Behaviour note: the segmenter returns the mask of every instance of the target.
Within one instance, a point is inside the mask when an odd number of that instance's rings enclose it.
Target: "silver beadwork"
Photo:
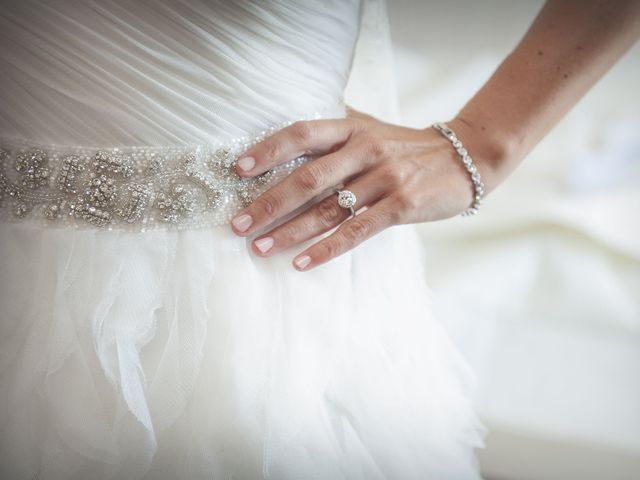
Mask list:
[[[47,183],[49,175],[49,169],[47,166],[48,159],[46,154],[43,150],[37,148],[18,153],[15,163],[15,169],[22,175],[21,185],[31,189],[39,188]]]
[[[436,123],[431,126],[438,131],[450,141],[457,153],[461,158],[465,167],[469,173],[474,187],[474,197],[472,205],[463,212],[461,216],[477,215],[485,194],[485,188],[480,175],[471,157],[466,149],[453,130],[443,123]]]
[[[256,197],[311,158],[305,155],[288,161],[256,177],[242,178],[236,173],[235,166],[239,155],[256,143],[294,121],[287,121],[250,137],[238,138],[222,144],[164,147],[137,147],[99,148],[37,144],[21,139],[0,139],[0,221],[29,221],[48,226],[83,228],[124,229],[142,231],[161,227],[189,228],[226,224],[242,208],[253,201]]]

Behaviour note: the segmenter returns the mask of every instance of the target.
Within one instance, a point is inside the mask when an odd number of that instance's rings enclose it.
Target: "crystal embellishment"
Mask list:
[[[144,230],[158,228],[189,228],[227,224],[241,208],[249,204],[259,195],[311,158],[305,155],[287,161],[256,177],[242,178],[236,173],[235,166],[240,154],[275,131],[294,122],[290,121],[265,130],[254,136],[235,139],[227,143],[185,146],[100,148],[36,144],[20,139],[0,138],[0,219],[4,221],[28,221],[56,227]]]
[[[160,211],[160,215],[163,221],[175,224],[179,223],[181,219],[190,217],[194,210],[194,192],[188,187],[181,184],[177,184],[168,192],[163,191],[158,194],[156,198],[156,206]]]
[[[36,148],[18,153],[15,163],[15,170],[21,174],[21,185],[30,189],[34,189],[42,187],[47,183],[49,175],[49,169],[47,166],[48,159],[46,153],[40,149]]]
[[[352,192],[348,190],[342,190],[338,192],[338,204],[343,208],[349,209],[355,206],[356,202],[356,195]]]
[[[477,168],[467,150],[462,143],[453,130],[443,123],[436,123],[431,126],[438,131],[449,140],[461,159],[465,167],[470,175],[473,186],[474,192],[472,205],[462,212],[461,216],[466,217],[478,214],[481,205],[485,194],[485,187]]]

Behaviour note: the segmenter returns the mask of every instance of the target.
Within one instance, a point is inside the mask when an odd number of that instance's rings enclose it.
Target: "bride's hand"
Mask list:
[[[248,236],[295,210],[318,195],[339,185],[355,194],[357,215],[352,218],[350,210],[340,207],[334,192],[299,214],[253,240],[253,249],[257,255],[269,256],[338,227],[334,232],[309,247],[295,258],[293,264],[299,270],[306,270],[326,262],[351,249],[382,230],[394,225],[443,219],[460,213],[472,204],[474,191],[469,174],[449,141],[432,128],[414,129],[387,124],[355,111],[350,111],[350,115],[343,119],[300,121],[279,131],[247,150],[239,161],[236,170],[241,177],[251,177],[262,173],[284,162],[304,154],[318,156],[299,167],[281,181],[266,191],[235,216],[231,226],[238,235]],[[488,169],[473,157],[486,185]],[[448,124],[455,131],[468,128],[456,119]]]
[[[293,262],[297,269],[304,270],[323,263],[347,251],[373,235],[392,225],[442,219],[463,212],[473,201],[473,188],[467,172],[448,140],[432,129],[411,129],[383,123],[357,112],[345,119],[298,122],[278,132],[247,151],[239,166],[249,165],[247,172],[237,169],[240,176],[253,176],[305,153],[320,157],[301,166],[246,207],[232,222],[234,231],[241,235],[251,235],[335,186],[342,184],[357,195],[356,208],[369,207],[347,221],[350,211],[340,207],[334,193],[253,241],[255,253],[267,256],[338,227],[335,231],[299,254]],[[506,177],[557,122],[640,36],[640,2],[613,0],[605,1],[569,2],[557,0],[547,2],[519,44],[449,125],[472,155],[488,193]]]

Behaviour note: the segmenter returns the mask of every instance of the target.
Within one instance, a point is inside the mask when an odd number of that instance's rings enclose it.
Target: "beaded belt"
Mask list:
[[[235,139],[225,144],[169,147],[136,147],[102,148],[58,146],[48,146],[17,140],[0,140],[0,219],[7,221],[31,220],[46,226],[96,227],[106,229],[127,229],[141,231],[159,227],[190,228],[228,223],[237,211],[251,202],[260,194],[311,157],[303,156],[288,161],[256,177],[242,178],[234,171],[238,155],[276,130],[293,122],[289,121],[250,137]]]

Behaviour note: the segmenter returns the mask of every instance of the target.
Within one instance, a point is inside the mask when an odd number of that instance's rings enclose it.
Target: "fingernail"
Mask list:
[[[251,226],[252,222],[252,217],[247,214],[242,214],[232,220],[232,223],[235,228],[240,231],[243,232]]]
[[[244,172],[251,170],[255,165],[255,159],[252,157],[245,157],[241,159],[240,158],[237,163],[241,170],[246,171]]]
[[[297,258],[294,262],[295,265],[301,270],[303,269],[310,263],[311,259],[308,255],[304,255],[302,256]]]
[[[257,248],[263,253],[267,252],[273,245],[275,240],[271,237],[265,237],[260,239],[259,239],[254,242]]]

